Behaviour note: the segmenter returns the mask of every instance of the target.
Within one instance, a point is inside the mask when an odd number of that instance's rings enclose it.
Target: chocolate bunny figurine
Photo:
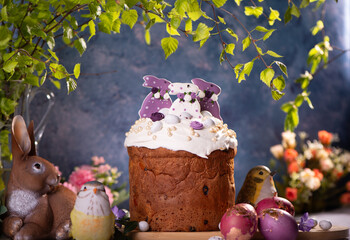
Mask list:
[[[27,128],[22,117],[18,115],[14,117],[12,124],[12,144],[13,164],[6,192],[6,205],[8,209],[8,213],[3,223],[3,232],[8,236],[16,240],[23,239],[68,239],[70,230],[70,213],[74,206],[76,195],[70,190],[59,184],[60,176],[52,163],[36,155],[33,130],[34,128],[33,120]]]

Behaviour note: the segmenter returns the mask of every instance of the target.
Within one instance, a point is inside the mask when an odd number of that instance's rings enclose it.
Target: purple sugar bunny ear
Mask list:
[[[191,80],[193,84],[197,85],[200,90],[197,99],[199,102],[201,107],[201,111],[205,110],[210,112],[213,116],[221,120],[222,120],[221,116],[220,115],[220,109],[219,104],[217,100],[218,96],[221,92],[221,88],[217,85],[213,83],[205,81],[205,80],[199,78],[196,78]]]
[[[157,112],[161,109],[164,108],[168,108],[172,105],[172,101],[169,95],[169,90],[168,86],[172,83],[171,82],[165,79],[156,77],[151,75],[148,75],[143,78],[144,80],[143,86],[149,88],[151,88],[151,92],[147,95],[143,102],[140,110],[139,111],[139,116],[142,118],[150,118],[152,114],[153,113]]]

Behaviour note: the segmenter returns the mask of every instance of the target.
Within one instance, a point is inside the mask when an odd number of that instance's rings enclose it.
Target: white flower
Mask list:
[[[319,142],[316,140],[312,141],[314,142],[308,141],[307,142],[308,148],[312,150],[318,150],[323,149],[323,145]]]
[[[347,152],[341,155],[340,156],[339,158],[340,162],[344,164],[345,165],[350,163],[350,153]]]
[[[316,154],[316,158],[319,159],[325,159],[329,157],[329,153],[323,149],[321,149],[317,151]]]
[[[305,168],[300,174],[300,178],[301,182],[306,183],[308,180],[309,182],[309,179],[314,177],[315,175],[315,173],[310,169],[309,168]]]
[[[288,148],[293,148],[293,150],[296,146],[296,139],[295,141],[296,134],[294,132],[288,131],[286,131],[282,133],[282,143],[283,147],[287,149]]]
[[[331,159],[327,158],[323,159],[321,159],[320,162],[321,170],[324,171],[329,171],[334,168],[334,164]]]
[[[159,99],[160,97],[160,93],[158,92],[154,94],[154,98]]]
[[[312,74],[311,74],[307,71],[306,70],[304,74],[301,74],[301,77],[304,78],[308,78],[310,80],[314,79],[313,78]]]
[[[283,146],[280,144],[276,145],[275,145],[271,147],[270,146],[270,151],[275,158],[277,159],[281,159],[283,158],[284,150]]]
[[[305,158],[309,160],[313,158],[312,150],[310,149],[306,149],[304,152],[304,154]]]
[[[184,97],[184,100],[187,102],[191,101],[192,99],[191,95],[186,94]]]
[[[215,101],[214,102],[218,100],[218,95],[216,94],[214,94],[211,96],[211,100]]]
[[[321,183],[319,178],[315,177],[315,173],[311,169],[307,168],[300,173],[300,178],[301,182],[305,184],[306,187],[313,191],[317,190],[320,187]]]
[[[165,93],[163,97],[165,100],[169,99],[170,97],[171,96],[167,93]]]
[[[205,95],[204,91],[199,91],[198,95],[200,99],[201,98],[204,98],[205,96]]]
[[[311,178],[305,183],[306,187],[313,191],[317,190],[321,185],[321,183],[320,179],[319,179],[315,177],[314,177],[312,178]]]

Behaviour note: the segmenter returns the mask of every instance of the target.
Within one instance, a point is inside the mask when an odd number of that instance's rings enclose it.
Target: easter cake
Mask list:
[[[228,208],[234,205],[235,196],[234,171],[234,157],[237,152],[237,142],[235,132],[227,127],[221,119],[219,105],[217,101],[221,90],[217,85],[198,78],[192,80],[192,83],[171,83],[170,81],[152,76],[145,76],[143,86],[152,89],[145,99],[139,112],[140,117],[126,134],[125,145],[129,153],[130,211],[131,220],[148,222],[152,231],[203,231],[218,230],[218,225],[222,216]],[[177,99],[173,103],[169,95],[176,95]]]

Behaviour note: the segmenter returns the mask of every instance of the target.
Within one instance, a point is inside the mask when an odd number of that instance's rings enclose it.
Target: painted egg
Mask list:
[[[203,124],[205,128],[209,128],[215,125],[215,122],[210,118],[208,118],[204,120],[203,123]]]
[[[180,118],[178,116],[171,114],[169,114],[165,116],[164,121],[169,124],[176,124],[180,122]]]
[[[327,230],[331,229],[332,225],[333,224],[329,221],[325,220],[321,220],[319,223],[320,228],[323,230]]]
[[[271,198],[266,198],[258,202],[255,208],[258,215],[258,216],[261,214],[262,210],[269,208],[275,208],[284,210],[291,214],[293,217],[295,213],[295,211],[294,207],[292,203],[286,199],[281,197],[273,197]]]
[[[140,221],[138,224],[139,230],[143,232],[145,232],[149,230],[149,224],[145,221]]]
[[[166,116],[168,114],[169,110],[169,108],[163,108],[158,111],[159,112]]]
[[[250,239],[255,233],[257,229],[258,223],[258,218],[255,210],[253,206],[249,204],[245,203],[240,203],[228,209],[221,219],[220,226],[220,230],[226,240],[241,239]]]
[[[296,222],[293,216],[286,211],[281,209],[273,208],[263,209],[259,218],[259,230],[266,240],[296,240],[298,232],[298,227]]]
[[[151,132],[154,133],[160,131],[162,129],[163,125],[161,121],[157,121],[155,122],[154,122],[151,128]]]
[[[183,112],[180,114],[180,118],[183,119],[192,119],[193,116],[189,113],[187,112]]]
[[[219,236],[213,236],[208,239],[209,240],[223,240],[223,238]]]

